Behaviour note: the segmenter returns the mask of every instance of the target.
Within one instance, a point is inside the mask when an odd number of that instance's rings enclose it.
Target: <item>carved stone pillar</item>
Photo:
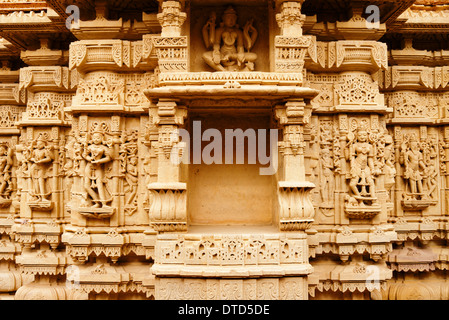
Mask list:
[[[309,111],[305,109],[305,104],[303,100],[296,100],[294,101],[289,101],[283,106],[276,106],[276,115],[283,130],[283,141],[279,143],[280,151],[283,157],[282,169],[283,168],[281,181],[278,182],[279,216],[279,226],[281,231],[306,230],[313,221],[314,213],[313,203],[311,202],[310,191],[316,186],[312,183],[305,180],[304,150],[305,146],[304,137],[304,126],[308,121]]]
[[[378,76],[388,68],[388,53],[386,45],[378,41],[386,29],[383,23],[375,29],[362,15],[367,3],[358,2],[350,4],[352,16],[348,21],[320,22],[315,24],[313,34],[320,35],[322,29],[329,36],[326,40],[317,42],[315,51],[306,58],[307,77],[304,85],[321,91],[311,102],[312,114],[317,117],[311,129],[314,143],[313,156],[319,159],[316,165],[317,180],[319,184],[313,198],[316,211],[314,228],[320,234],[326,234],[326,239],[316,246],[314,250],[316,254],[317,270],[321,268],[321,256],[328,247],[345,262],[345,266],[336,266],[332,273],[335,278],[328,283],[339,291],[346,292],[350,286],[358,286],[360,292],[368,291],[373,292],[373,288],[367,285],[368,270],[372,266],[366,261],[362,261],[362,253],[369,253],[371,259],[377,262],[385,257],[392,248],[391,242],[397,237],[392,227],[388,225],[388,215],[394,208],[394,186],[396,170],[394,157],[395,151],[394,138],[387,129],[388,115],[393,111],[385,102],[385,96],[380,92]],[[392,276],[384,264],[379,268],[378,287],[385,286],[387,280]],[[352,283],[345,283],[351,273],[360,273]],[[340,227],[331,231],[328,228],[329,223]],[[320,241],[312,236],[310,242]]]
[[[281,30],[281,36],[292,37],[300,37],[304,34],[302,29],[306,16],[301,13],[301,8],[304,0],[294,1],[282,0],[280,1],[278,0],[277,3],[279,7],[279,13],[276,14],[276,19],[279,26]]]
[[[182,5],[180,1],[176,0],[169,0],[161,2],[161,13],[157,13],[157,18],[161,26],[162,26],[161,37],[165,37],[178,36],[181,34],[181,27],[186,19],[186,13],[181,11]]]
[[[118,259],[134,253],[141,259],[142,269],[149,270],[144,260],[152,257],[154,231],[149,225],[148,214],[146,210],[149,200],[147,176],[149,172],[147,161],[152,150],[146,136],[149,125],[149,102],[143,94],[143,88],[154,87],[155,65],[152,52],[145,52],[145,41],[135,39],[135,33],[149,34],[149,29],[145,23],[150,23],[147,16],[143,14],[145,22],[132,25],[121,19],[110,19],[106,2],[99,1],[95,2],[96,20],[79,21],[79,29],[73,31],[80,40],[70,43],[69,68],[77,80],[76,92],[71,106],[66,110],[73,116],[72,125],[73,139],[70,156],[70,172],[73,180],[67,209],[70,213],[70,226],[66,228],[63,237],[67,254],[72,260],[67,279],[71,286],[91,299],[106,292],[126,295],[135,293],[134,288],[138,285],[140,294],[151,296],[153,291],[151,277],[147,281],[146,287],[142,289],[142,278],[131,280],[133,272],[126,269],[127,263]]]
[[[19,168],[18,187],[21,193],[20,198],[20,212],[13,227],[16,241],[23,249],[21,255],[16,260],[24,274],[36,276],[34,282],[20,288],[16,293],[16,299],[25,298],[24,291],[27,296],[40,295],[48,299],[47,293],[54,289],[46,288],[46,283],[51,282],[57,283],[57,277],[63,273],[66,265],[64,254],[57,249],[60,244],[63,227],[67,223],[64,203],[67,199],[64,189],[65,144],[71,117],[65,112],[65,108],[70,106],[72,95],[74,91],[71,81],[70,71],[65,65],[67,61],[67,53],[59,50],[49,50],[47,40],[41,39],[41,49],[22,52],[22,60],[26,61],[29,67],[25,67],[20,70],[20,78],[19,89],[27,92],[27,104],[26,109],[18,123],[22,131],[20,142],[16,147],[17,157],[20,164]],[[65,299],[65,290],[62,286],[58,295],[50,295],[55,299]]]
[[[436,222],[442,215],[446,215],[447,201],[447,141],[448,105],[447,100],[448,94],[447,67],[443,67],[437,62],[433,52],[414,49],[411,39],[405,39],[403,48],[399,50],[391,50],[390,54],[394,64],[384,71],[380,76],[382,86],[388,105],[395,111],[389,121],[394,130],[394,136],[396,145],[397,171],[397,180],[395,194],[395,225],[400,241],[406,241],[412,239],[425,243],[434,238],[435,233],[440,228]],[[420,65],[424,58],[433,61],[425,66]],[[443,227],[445,235],[448,228]],[[421,262],[425,263],[424,256]]]
[[[440,144],[440,166],[441,174],[444,178],[442,188],[444,188],[445,201],[444,202],[443,212],[447,212],[449,208],[449,126],[445,126],[443,134],[443,140]]]
[[[309,69],[333,72],[326,74],[310,74],[307,84],[314,88],[321,88],[321,93],[310,102],[316,111],[327,113],[327,119],[319,120],[323,125],[319,130],[317,141],[322,154],[329,150],[333,164],[329,164],[319,173],[322,177],[334,170],[335,180],[335,213],[340,212],[334,219],[348,224],[352,220],[367,220],[386,221],[387,213],[391,208],[390,192],[394,178],[394,165],[392,161],[392,138],[387,131],[385,114],[393,111],[384,104],[384,95],[380,93],[378,83],[374,75],[387,68],[387,51],[385,45],[375,41],[342,40],[318,44],[317,48],[326,47],[328,55],[322,64],[308,64]],[[363,170],[365,156],[359,157],[361,147],[370,149],[365,160],[369,171]],[[332,113],[334,125],[324,127]],[[323,207],[322,212],[329,212],[329,207]]]
[[[152,199],[149,211],[150,221],[150,225],[157,231],[187,231],[187,217],[186,206],[187,196],[186,183],[180,181],[180,164],[177,160],[179,155],[179,151],[177,145],[179,141],[179,127],[183,126],[187,111],[185,107],[174,101],[159,100],[156,108],[152,109],[154,123],[158,128],[158,140],[153,143],[157,155],[158,163],[158,169],[157,182],[151,183],[148,186],[152,196]]]
[[[158,138],[152,144],[157,156],[157,182],[148,184],[151,199],[149,211],[150,225],[157,231],[187,231],[187,209],[186,204],[187,198],[186,183],[180,182],[180,166],[174,155],[177,151],[175,146],[179,138],[177,129],[183,125],[187,112],[185,107],[172,100],[160,99],[155,107],[149,111],[158,132]],[[188,72],[188,36],[182,36],[181,27],[187,16],[182,10],[182,3],[178,1],[163,1],[160,5],[160,12],[157,17],[162,29],[160,36],[151,37],[158,59],[159,73]]]
[[[279,13],[275,15],[282,34],[275,36],[275,72],[302,73],[303,69],[305,56],[309,49],[315,41],[315,37],[311,36],[303,36],[302,27],[305,20],[305,15],[301,14],[301,6],[303,1],[284,1],[279,6]]]
[[[181,30],[182,25],[186,19],[186,13],[181,11],[181,3],[178,1],[171,1],[163,1],[161,4],[161,12],[157,16],[159,22],[162,28],[160,37],[156,36],[151,37],[156,53],[158,60],[159,69],[161,73],[170,72],[188,72],[188,37],[182,35]]]
[[[315,186],[312,182],[306,181],[304,152],[306,145],[304,138],[304,126],[310,121],[310,112],[303,99],[286,101],[285,105],[278,105],[275,110],[276,116],[283,131],[283,141],[279,143],[280,151],[283,157],[281,166],[283,170],[278,186],[279,216],[279,227],[281,231],[291,231],[306,230],[313,221],[314,211],[310,193]],[[306,17],[301,12],[302,1],[277,1],[278,11],[276,15],[276,20],[280,29],[280,35],[275,36],[275,71],[285,73],[297,73],[302,75],[305,55],[315,38],[311,36],[303,36],[302,27]]]
[[[26,96],[24,90],[20,92],[18,83],[19,79],[19,71],[13,71],[5,64],[0,70],[0,117],[0,225],[0,298],[6,298],[24,284],[32,280],[30,276],[22,275],[19,269],[14,262],[21,252],[21,247],[13,241],[14,237],[13,229],[14,219],[18,217],[20,206],[20,192],[17,184],[19,164],[16,158],[15,148],[19,141],[20,129],[15,125],[22,119],[22,114],[25,110],[22,99]]]

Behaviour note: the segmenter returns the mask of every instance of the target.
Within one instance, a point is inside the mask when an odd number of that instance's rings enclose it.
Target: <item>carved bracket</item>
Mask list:
[[[314,208],[311,199],[310,191],[316,186],[312,183],[307,181],[301,182],[279,181],[278,183],[279,219],[280,231],[302,231],[308,229],[314,220]]]
[[[152,198],[149,212],[150,224],[156,231],[165,232],[171,232],[187,231],[187,197],[186,184],[177,182],[178,183],[152,183],[148,185]]]

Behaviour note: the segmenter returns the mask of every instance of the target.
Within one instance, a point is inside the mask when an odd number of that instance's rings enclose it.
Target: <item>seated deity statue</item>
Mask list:
[[[222,17],[222,22],[219,28],[215,29],[216,20],[216,16],[214,12],[202,29],[204,42],[207,48],[212,50],[204,53],[203,58],[206,63],[216,71],[250,71],[254,70],[254,63],[257,58],[257,54],[249,52],[253,45],[258,35],[257,30],[254,28],[252,19],[247,22],[242,31],[237,24],[237,14],[233,8],[229,7],[225,11]]]

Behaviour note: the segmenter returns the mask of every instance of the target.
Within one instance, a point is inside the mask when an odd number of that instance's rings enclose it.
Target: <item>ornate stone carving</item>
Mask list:
[[[152,197],[149,211],[150,225],[156,230],[162,232],[185,231],[187,228],[187,213],[186,208],[187,192],[185,183],[169,183],[165,184],[161,183],[153,183],[148,185]]]
[[[316,61],[316,39],[312,36],[303,36],[302,27],[305,20],[305,15],[301,14],[301,1],[286,1],[281,3],[279,10],[280,12],[276,14],[276,21],[281,30],[280,34],[275,37],[275,72],[302,73],[306,54],[308,53],[313,60]]]
[[[241,264],[263,266],[269,264],[287,264],[295,262],[303,263],[307,262],[307,249],[303,238],[288,237],[272,235],[224,235],[204,235],[197,239],[190,239],[184,235],[162,238],[156,249],[156,260],[158,264],[163,264],[191,266],[233,266]],[[160,267],[156,267],[152,270],[156,271]]]
[[[162,12],[157,15],[157,19],[162,27],[162,37],[173,36],[179,35],[180,29],[186,18],[186,13],[181,11],[181,3],[177,1],[164,1],[161,6]]]
[[[238,299],[253,300],[302,300],[307,294],[304,278],[298,277],[287,277],[285,278],[268,278],[239,280],[229,279],[206,279],[170,278],[159,278],[156,283],[157,287],[155,295],[157,299],[165,300],[194,299],[223,300],[234,300]]]
[[[39,118],[40,119],[60,119],[64,105],[64,102],[53,102],[48,99],[42,99],[40,100],[31,102],[27,106],[27,119]]]
[[[305,172],[300,165],[304,160],[304,152],[306,145],[304,138],[304,125],[309,123],[310,115],[302,100],[294,101],[289,101],[284,105],[276,106],[276,116],[283,127],[283,141],[278,142],[283,159],[284,167],[283,176],[285,180],[278,181],[279,225],[281,231],[303,230],[307,229],[313,221],[314,211],[310,193],[315,186],[313,183],[305,180]]]
[[[110,73],[101,73],[90,75],[84,79],[80,79],[77,90],[77,96],[80,104],[100,104],[98,103],[107,104],[117,104],[121,103],[122,96],[124,89],[124,83],[123,79],[120,79],[118,75]]]
[[[334,175],[335,165],[332,153],[331,141],[325,141],[321,145],[319,156],[320,174],[321,172],[319,184],[320,188],[320,194],[322,202],[321,201],[320,207],[333,207],[335,184],[335,179]]]
[[[346,158],[349,163],[349,174],[347,178],[349,179],[349,194],[346,198],[345,210],[349,217],[356,218],[371,218],[380,212],[381,208],[378,202],[378,198],[376,194],[376,188],[375,179],[381,172],[377,166],[375,161],[377,151],[376,146],[378,135],[370,130],[367,126],[367,122],[362,122],[358,124],[356,121],[353,130],[349,132],[346,153]]]
[[[68,89],[70,76],[69,75],[69,71],[67,67],[55,66],[47,66],[43,67],[39,66],[34,66],[21,69],[20,76],[19,89],[30,89],[34,91],[34,86],[39,86],[39,91],[44,91],[44,89],[53,89],[57,88],[62,89]]]
[[[114,208],[110,206],[112,200],[111,191],[108,191],[108,186],[107,182],[108,174],[108,168],[113,160],[112,149],[112,141],[106,137],[110,134],[108,125],[103,122],[94,122],[81,144],[81,153],[82,157],[86,163],[83,175],[83,184],[86,195],[85,202],[80,209],[80,214],[95,218],[106,218],[111,216],[115,212]]]
[[[158,65],[161,73],[170,72],[186,72],[188,67],[187,58],[188,57],[187,50],[187,36],[181,36],[181,27],[186,18],[186,13],[181,11],[181,3],[177,1],[164,1],[162,4],[162,11],[157,15],[159,23],[162,27],[161,37],[156,36],[148,38],[144,38],[144,51],[143,53],[144,57],[149,56],[152,48],[152,46],[147,43],[151,40],[154,47],[158,58]]]
[[[435,140],[423,141],[419,141],[417,136],[414,133],[403,136],[403,140],[401,145],[400,162],[404,167],[404,173],[403,177],[406,182],[402,204],[405,208],[413,210],[421,210],[435,203],[437,187],[438,166],[436,162],[437,152],[437,145]]]
[[[27,204],[31,207],[43,210],[49,210],[52,208],[53,204],[49,198],[52,192],[48,184],[48,178],[51,177],[49,167],[54,159],[53,149],[51,145],[48,145],[49,141],[49,137],[47,133],[43,133],[38,136],[36,140],[32,142],[29,148],[29,158],[27,159],[29,163],[29,171],[33,187],[30,193],[31,199]]]
[[[350,75],[341,76],[342,82],[336,85],[336,92],[338,96],[340,105],[364,105],[377,104],[379,99],[379,92],[378,85],[372,81],[371,77],[367,75],[354,74]]]
[[[223,85],[230,81],[238,81],[241,85],[246,84],[256,84],[279,85],[299,85],[303,79],[302,74],[296,73],[269,73],[253,71],[251,72],[218,72],[208,73],[202,72],[198,73],[194,72],[184,73],[162,73],[158,75],[160,85],[167,85],[201,84],[208,85],[219,84]]]
[[[250,71],[254,70],[254,63],[257,58],[257,54],[249,52],[257,38],[258,33],[253,24],[253,20],[249,20],[241,30],[236,24],[237,18],[237,14],[233,7],[228,7],[223,13],[221,26],[216,29],[216,15],[214,12],[202,29],[204,43],[207,49],[213,49],[212,51],[208,51],[203,54],[204,61],[212,68],[217,71]]]
[[[13,190],[12,177],[13,153],[12,149],[7,142],[0,145],[0,207],[6,207],[10,205],[12,201],[11,198],[11,194]]]
[[[302,36],[302,27],[304,23],[306,16],[301,13],[301,9],[302,5],[301,1],[286,1],[281,3],[279,11],[281,12],[276,15],[276,20],[278,24],[281,29],[281,35],[288,37],[295,37]]]
[[[377,1],[383,23],[374,23],[365,2],[349,1],[258,0],[222,2],[198,0],[122,1],[78,1],[81,16],[70,15],[60,0],[0,0],[0,142],[0,299],[440,299],[449,300],[449,286],[444,273],[449,269],[449,98],[449,52],[447,46],[448,9],[443,0]],[[208,129],[244,128],[275,131],[280,135],[272,145],[274,174],[264,177],[250,174],[257,164],[210,166],[206,163],[177,163],[178,156],[196,152],[182,144],[194,137],[194,122],[199,118]],[[201,194],[205,191],[220,195],[215,200]],[[226,196],[236,194],[235,202]]]
[[[138,147],[137,142],[138,138],[137,135],[137,131],[133,131],[123,135],[122,140],[120,147],[120,170],[123,175],[124,173],[125,180],[127,187],[125,190],[125,209],[130,216],[137,210],[137,199],[138,177],[138,153],[137,155]]]
[[[409,122],[413,119],[433,119],[437,118],[440,112],[439,110],[444,108],[444,107],[436,96],[430,93],[421,93],[414,91],[396,91],[387,95],[389,103],[394,109],[394,119],[404,119]]]
[[[16,106],[2,105],[2,109],[0,111],[0,128],[5,129],[9,128],[13,128],[15,127],[15,123],[20,121],[22,116],[22,113],[24,108]]]
[[[286,181],[280,181],[278,195],[280,209],[279,210],[279,226],[282,231],[304,230],[309,228],[311,223],[314,221],[313,218],[315,213],[309,192],[316,186],[314,184],[306,181],[294,183]]]

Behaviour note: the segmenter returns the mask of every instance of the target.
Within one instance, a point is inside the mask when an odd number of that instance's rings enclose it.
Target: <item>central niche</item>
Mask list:
[[[271,119],[270,114],[244,114],[232,115],[215,112],[211,113],[191,114],[189,121],[190,142],[190,163],[188,167],[188,199],[189,225],[273,225],[273,219],[275,192],[275,173],[261,175],[260,169],[269,167],[268,157],[271,156],[269,130],[266,130],[266,139],[259,139],[259,129],[270,129]],[[199,142],[198,136],[194,136],[194,129],[196,133],[200,131],[204,141],[208,132],[213,131],[221,135],[222,160],[220,164],[213,163],[209,164],[202,162],[198,164],[198,154],[195,162],[194,143],[201,143],[201,150],[215,157],[214,152],[210,152],[210,145],[214,140],[214,136],[208,141]],[[248,143],[252,138],[245,137],[243,146],[238,147],[237,138],[232,141],[232,164],[230,164],[229,145],[231,140],[227,139],[230,129],[236,134],[236,129],[240,129],[249,136],[256,137],[258,143]],[[259,150],[265,151],[266,157],[258,156]],[[277,137],[272,137],[272,145],[277,143]],[[240,155],[237,149],[244,150]],[[202,130],[199,130],[199,122]],[[253,154],[256,147],[256,155]],[[251,163],[255,159],[255,163]]]
[[[205,71],[261,71],[268,72],[270,64],[270,51],[269,30],[269,7],[266,0],[256,1],[205,1],[197,0],[192,2],[190,13],[190,47],[190,71],[194,72]],[[218,49],[220,53],[215,59],[219,59],[214,62],[214,42],[220,42],[219,38],[223,38]],[[239,42],[244,47],[241,53],[242,64],[237,63],[238,49]]]

